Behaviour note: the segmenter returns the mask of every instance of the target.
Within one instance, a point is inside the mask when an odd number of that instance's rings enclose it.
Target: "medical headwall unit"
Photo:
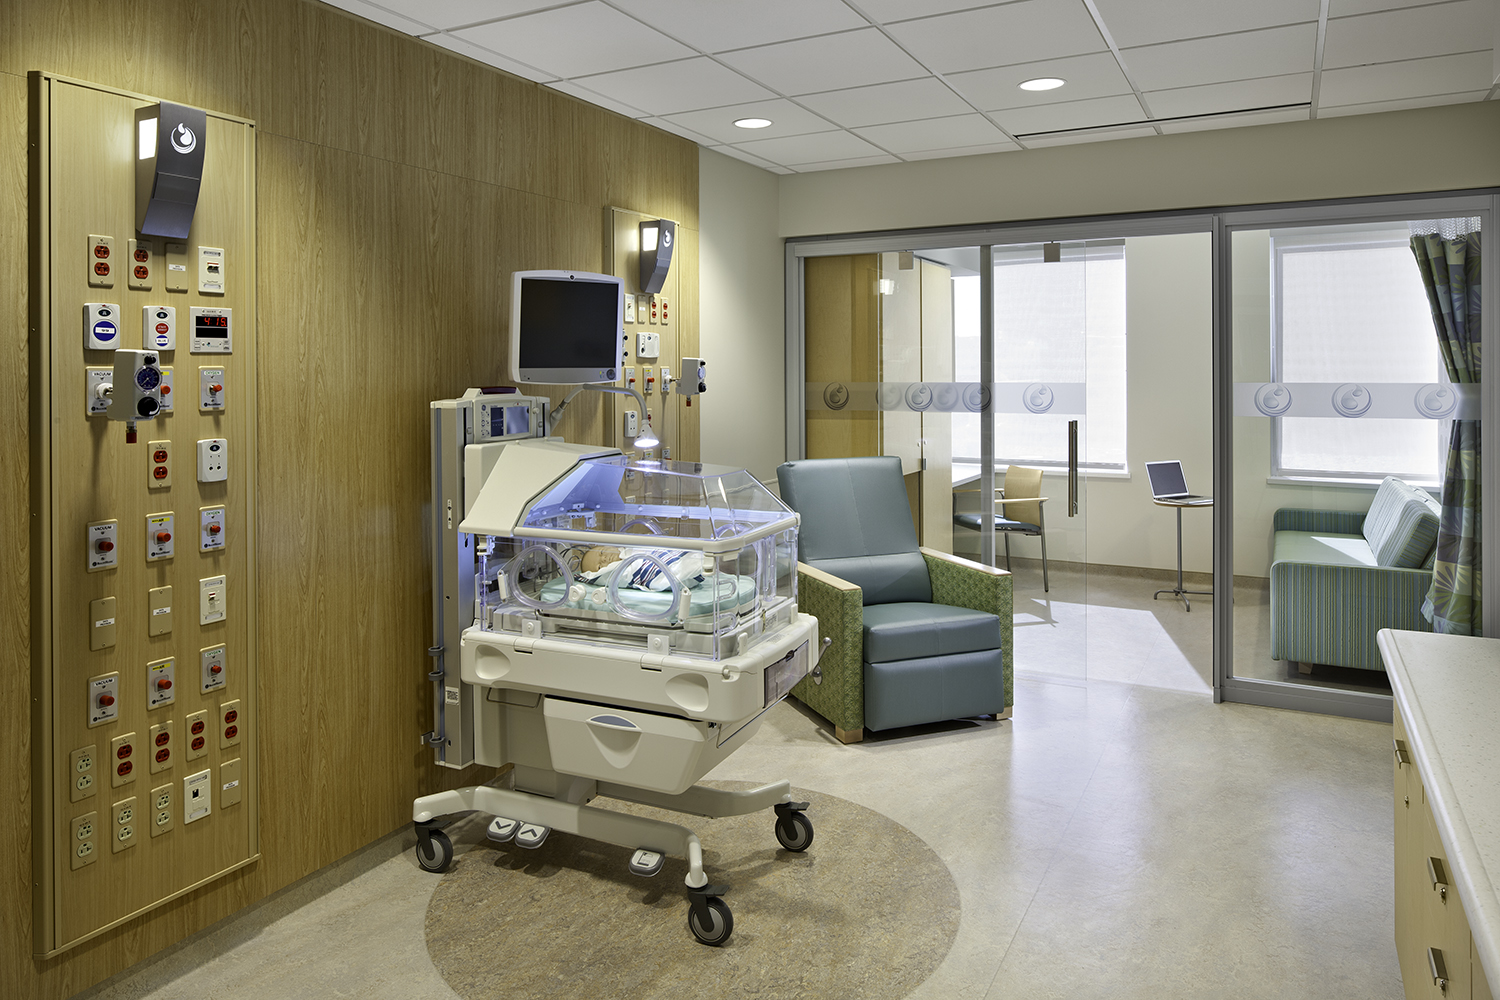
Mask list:
[[[178,240],[137,232],[138,123],[158,100],[44,74],[31,74],[31,388],[34,951],[51,956],[256,861],[259,849],[257,822],[255,588],[255,131],[252,122],[209,112],[178,116],[202,123],[159,137],[201,164],[201,198],[179,218],[187,228]]]

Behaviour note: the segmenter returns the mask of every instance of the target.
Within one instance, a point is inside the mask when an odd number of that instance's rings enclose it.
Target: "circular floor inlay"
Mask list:
[[[626,869],[632,851],[554,831],[536,851],[488,843],[478,823],[457,831],[456,862],[436,888],[425,918],[428,951],[444,980],[465,1000],[542,997],[643,999],[828,997],[901,998],[930,975],[951,948],[961,915],[958,889],[942,860],[912,832],[879,813],[831,795],[794,789],[815,826],[815,841],[804,855],[784,852],[774,838],[772,811],[712,821],[601,799],[594,804],[670,820],[692,828],[702,839],[709,882],[732,886],[724,900],[733,910],[734,934],[721,948],[699,945],[687,928],[686,862],[672,857],[654,878],[640,878]],[[714,782],[715,787],[752,787],[745,782]]]

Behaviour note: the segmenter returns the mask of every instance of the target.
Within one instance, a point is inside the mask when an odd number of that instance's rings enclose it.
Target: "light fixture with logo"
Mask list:
[[[774,123],[771,120],[757,117],[748,117],[736,120],[732,123],[737,127],[747,129],[759,129],[768,127]]]
[[[1019,88],[1028,91],[1047,91],[1056,89],[1065,85],[1065,80],[1058,78],[1037,78],[1024,81],[1019,84]]]
[[[188,238],[202,181],[206,140],[206,113],[201,110],[164,101],[137,109],[135,116],[138,147],[136,169],[136,229],[143,235],[180,239]]]
[[[675,222],[662,219],[642,221],[639,225],[640,240],[639,267],[640,290],[644,293],[653,294],[661,291],[670,267],[675,239]]]

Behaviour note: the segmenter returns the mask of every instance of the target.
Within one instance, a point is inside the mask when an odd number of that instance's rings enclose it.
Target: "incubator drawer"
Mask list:
[[[715,744],[715,731],[705,722],[545,697],[544,712],[548,744],[554,770],[569,774],[675,794],[687,788],[722,756]]]

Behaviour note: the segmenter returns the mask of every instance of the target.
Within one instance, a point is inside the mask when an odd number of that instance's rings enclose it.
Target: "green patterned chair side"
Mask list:
[[[1289,508],[1282,508],[1275,511],[1272,531],[1290,531],[1361,535],[1366,514],[1358,511],[1337,511]]]
[[[1000,622],[1003,650],[1005,707],[1013,707],[1013,579],[1010,573],[931,549],[921,548],[932,584],[933,602],[998,615]]]
[[[1272,565],[1271,633],[1273,659],[1375,670],[1385,669],[1375,641],[1378,630],[1385,628],[1431,632],[1432,628],[1420,612],[1431,582],[1430,570],[1325,565],[1287,561]]]
[[[794,696],[839,728],[851,732],[864,729],[863,592],[859,587],[803,564],[798,563],[798,605],[801,612],[814,616],[818,621],[820,638],[833,640],[819,662],[822,683],[818,685],[810,675],[793,687]]]

